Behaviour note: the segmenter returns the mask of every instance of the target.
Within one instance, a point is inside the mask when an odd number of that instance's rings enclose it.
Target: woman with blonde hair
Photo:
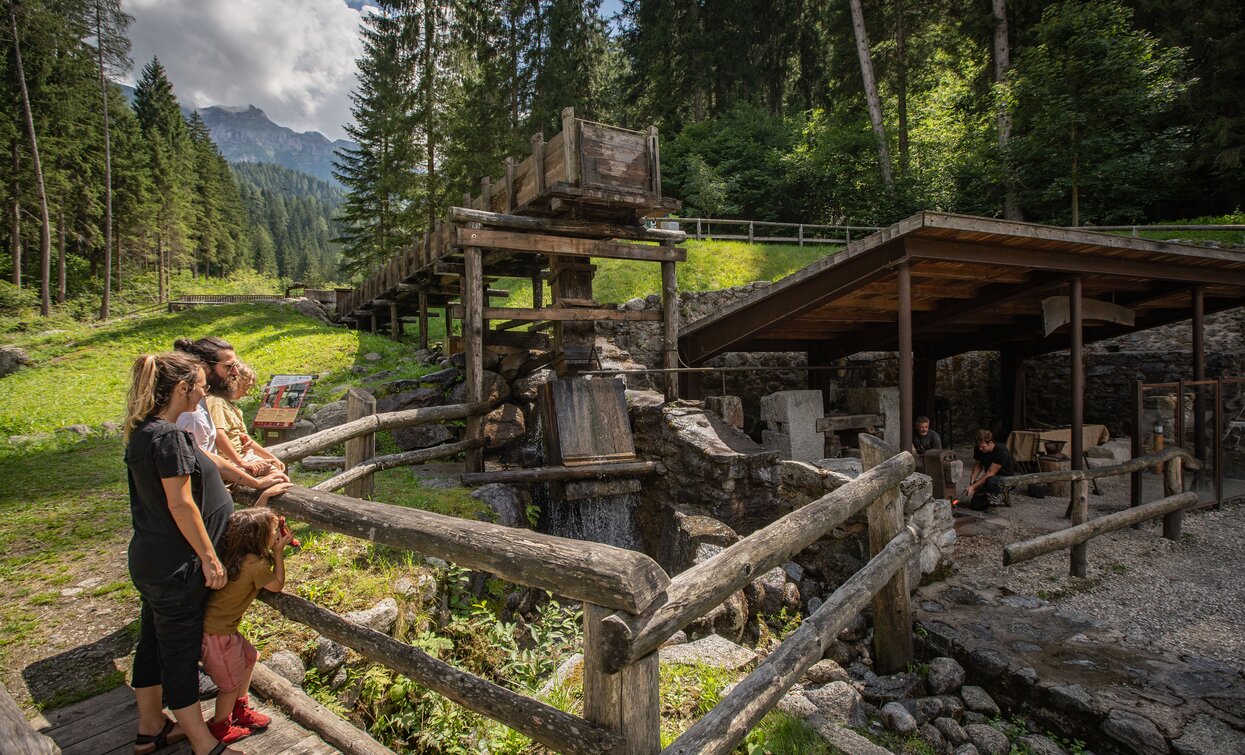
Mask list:
[[[222,478],[255,484],[262,489],[282,481],[282,476],[272,475],[256,480],[231,468],[220,468],[174,423],[181,414],[196,407],[204,397],[207,384],[203,362],[187,354],[176,352],[138,357],[133,367],[124,428],[133,530],[128,556],[130,575],[141,597],[140,624],[131,680],[138,706],[138,730],[134,750],[137,755],[145,755],[188,737],[195,755],[243,755],[215,739],[203,720],[199,705],[198,666],[206,601],[210,590],[223,586],[228,578],[217,552],[233,505]],[[164,716],[162,700],[167,700],[177,724]]]

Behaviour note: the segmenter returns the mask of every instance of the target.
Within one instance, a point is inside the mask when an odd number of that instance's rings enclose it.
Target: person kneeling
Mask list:
[[[235,511],[230,517],[224,538],[223,561],[228,577],[228,583],[210,596],[205,616],[202,658],[205,670],[219,688],[214,715],[208,729],[223,744],[234,742],[268,726],[272,719],[249,708],[248,694],[250,681],[257,659],[257,651],[238,631],[241,619],[261,588],[280,593],[285,583],[284,548],[291,543],[292,536],[283,519],[265,505],[270,498],[282,494],[292,486],[284,482],[266,490],[255,507]]]
[[[974,454],[974,463],[969,485],[963,497],[969,500],[969,507],[976,511],[984,511],[990,506],[1004,505],[1003,488],[999,479],[1013,474],[1012,462],[1007,449],[994,441],[992,434],[989,430],[982,429],[977,432],[977,442]]]

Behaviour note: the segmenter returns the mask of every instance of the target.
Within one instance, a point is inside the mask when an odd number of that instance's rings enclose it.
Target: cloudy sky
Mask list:
[[[362,2],[341,0],[125,0],[125,7],[135,18],[130,30],[135,66],[130,78],[135,80],[142,68],[154,55],[161,60],[182,104],[195,106],[252,104],[264,110],[273,121],[298,131],[319,130],[331,139],[344,138],[343,125],[349,121],[349,95],[356,83],[355,59],[361,50],[359,31]]]
[[[132,84],[153,55],[160,59],[182,104],[196,107],[256,105],[274,121],[297,131],[317,130],[334,140],[345,136],[343,126],[350,121],[349,95],[356,85],[355,59],[361,51],[359,25],[369,0],[124,0],[125,8],[135,17],[130,32],[135,66],[128,80]],[[620,0],[603,0],[601,14],[608,17],[618,11]]]

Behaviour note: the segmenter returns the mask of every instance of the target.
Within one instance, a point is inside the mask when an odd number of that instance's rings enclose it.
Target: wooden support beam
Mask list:
[[[298,461],[326,448],[340,444],[354,438],[387,430],[464,419],[473,414],[486,414],[496,408],[497,402],[480,402],[476,404],[459,404],[419,408],[371,415],[300,438],[271,446],[267,450],[287,464]]]
[[[1083,442],[1084,382],[1083,313],[1082,280],[1081,276],[1075,276],[1070,280],[1069,293],[1069,305],[1070,319],[1068,330],[1070,342],[1071,400],[1071,438],[1070,451],[1072,470],[1079,470],[1085,466]],[[1074,481],[1071,487],[1072,497],[1070,511],[1072,525],[1088,522],[1088,484],[1084,481]],[[1070,555],[1070,575],[1083,578],[1087,575],[1087,547],[1082,543],[1072,547]]]
[[[553,218],[484,212],[453,206],[449,211],[450,222],[464,224],[475,222],[486,228],[540,232],[555,235],[562,235],[593,239],[618,239],[677,243],[686,240],[686,233],[681,231],[593,222],[569,221]]]
[[[644,611],[663,593],[670,580],[657,564],[642,553],[591,542],[570,540],[523,529],[444,515],[407,507],[360,500],[333,493],[295,486],[281,496],[271,499],[270,507],[293,520],[400,549],[435,556],[468,569],[488,572],[508,581],[631,613]],[[234,492],[238,504],[254,504],[260,492],[243,488]]]
[[[913,360],[913,311],[911,265],[907,262],[901,262],[897,269],[897,280],[896,293],[898,301],[898,317],[897,330],[898,334],[899,432],[899,448],[907,450],[913,446],[913,419],[914,389]],[[895,533],[889,528],[882,538],[883,543],[888,542]],[[902,511],[900,521],[902,524]]]
[[[580,307],[535,309],[488,307],[483,309],[484,319],[493,320],[548,321],[567,322],[602,321],[661,321],[663,316],[659,312]],[[464,310],[463,306],[454,306],[453,311],[459,317]]]
[[[479,247],[468,247],[463,250],[466,275],[461,280],[464,306],[463,330],[466,371],[465,382],[467,403],[477,403],[483,399],[483,339],[485,319],[496,319],[483,312],[484,306],[481,255]],[[483,472],[483,453],[477,448],[467,453],[464,472]],[[469,441],[482,437],[483,423],[482,417],[474,416],[467,419],[466,437]]]
[[[678,357],[678,335],[680,320],[678,304],[678,289],[675,262],[661,262],[662,282],[663,359],[663,366],[668,370],[674,370],[679,366]],[[677,373],[668,371],[665,375],[665,397],[667,402],[676,401],[679,395]],[[655,149],[656,137],[655,130],[651,133],[650,140]]]
[[[61,749],[51,738],[35,730],[27,720],[21,709],[4,686],[0,683],[0,752],[28,755],[60,755]]]
[[[1169,446],[1163,450],[1137,457],[1119,464],[1078,470],[1062,470],[1032,473],[1000,478],[1000,483],[1004,489],[1012,489],[1026,485],[1098,479],[1132,473],[1162,464],[1173,459],[1180,459],[1183,466],[1192,469],[1197,469],[1202,466],[1190,453],[1177,446]]]
[[[505,483],[509,484],[582,479],[604,479],[650,475],[656,472],[656,462],[650,461],[589,464],[569,467],[565,466],[556,466],[488,471],[476,473],[462,474],[463,485],[482,485],[492,483]]]
[[[390,325],[390,334],[391,340],[400,341],[402,334],[402,328],[398,310],[398,304],[394,302],[389,303]]]
[[[1117,511],[1071,527],[1005,546],[1003,553],[1003,562],[1005,566],[1018,563],[1084,543],[1098,535],[1117,530],[1160,516],[1164,516],[1196,506],[1199,499],[1194,492],[1175,494],[1147,504]]]
[[[829,415],[817,419],[815,423],[815,431],[827,433],[847,430],[882,427],[885,423],[885,416],[881,414],[845,414],[843,415]]]
[[[1178,458],[1166,464],[1163,469],[1164,495],[1169,498],[1176,496],[1184,492],[1183,485],[1181,462]],[[1176,509],[1165,514],[1163,520],[1163,538],[1178,542],[1181,538],[1183,518],[1183,509]],[[1196,498],[1196,493],[1191,493]]]
[[[558,752],[590,754],[601,752],[618,752],[624,738],[602,727],[458,669],[416,648],[372,629],[351,622],[302,598],[290,594],[261,591],[258,597],[288,618],[311,627],[323,635],[407,676],[464,707],[498,721]]]
[[[678,247],[647,246],[590,239],[575,238],[523,232],[472,228],[456,228],[455,245],[462,248],[475,247],[541,254],[653,261],[665,261],[686,262],[686,250]]]

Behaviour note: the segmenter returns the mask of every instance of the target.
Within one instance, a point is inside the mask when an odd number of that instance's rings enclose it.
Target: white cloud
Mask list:
[[[126,9],[135,17],[130,31],[135,65],[132,79],[153,56],[160,58],[182,104],[195,106],[252,104],[264,110],[273,121],[298,131],[317,130],[332,139],[344,137],[343,126],[350,121],[349,94],[356,85],[356,58],[362,51],[359,29],[361,13],[341,0],[125,0]]]

